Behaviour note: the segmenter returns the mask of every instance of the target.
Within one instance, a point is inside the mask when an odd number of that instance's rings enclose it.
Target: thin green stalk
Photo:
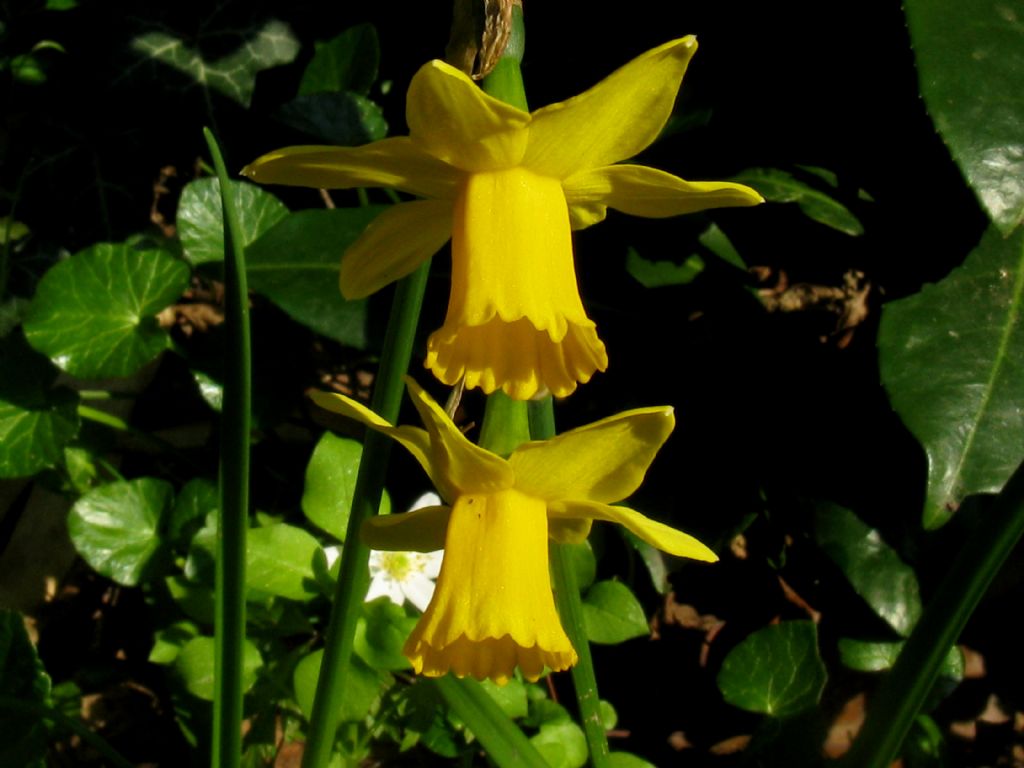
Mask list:
[[[488,450],[501,456],[508,456],[522,443],[530,439],[530,429],[526,408],[523,402],[514,400],[500,391],[496,391],[488,397],[478,443]]]
[[[590,648],[585,629],[581,599],[575,573],[562,545],[552,543],[550,547],[551,565],[556,601],[563,626],[579,657],[571,672],[581,719],[589,749],[591,765],[595,768],[605,768],[610,765],[609,748],[600,713],[600,701]],[[555,435],[555,427],[552,400],[550,396],[541,401],[530,403],[529,420],[532,439],[549,439]]]
[[[851,768],[887,768],[895,757],[937,678],[942,661],[958,637],[992,581],[1024,533],[1024,464],[1021,464],[996,499],[985,520],[979,523],[960,551],[904,646],[896,663],[871,700],[866,724],[842,764]]]
[[[488,756],[502,768],[545,768],[548,764],[534,746],[500,708],[490,695],[474,679],[459,679],[447,674],[433,681],[446,702],[487,750]]]
[[[218,518],[215,587],[215,686],[212,761],[213,768],[238,768],[241,758],[241,726],[243,711],[243,646],[245,638],[245,558],[248,521],[250,422],[251,410],[251,357],[248,300],[243,241],[234,198],[229,192],[230,187],[225,164],[215,137],[207,127],[204,134],[219,180],[223,210],[225,314],[226,341],[221,433],[220,482],[220,508]]]
[[[334,598],[303,762],[304,768],[324,768],[330,759],[345,680],[351,660],[355,627],[369,583],[368,561],[369,549],[360,541],[360,530],[364,521],[379,511],[391,445],[391,439],[373,431],[368,431],[365,438]],[[371,405],[373,411],[392,423],[397,422],[403,389],[403,377],[408,369],[430,264],[429,259],[397,285]]]
[[[121,755],[108,741],[79,720],[70,717],[56,709],[40,702],[0,694],[0,711],[30,714],[36,716],[41,720],[53,722],[57,727],[76,735],[98,752],[115,768],[134,768],[134,764]]]

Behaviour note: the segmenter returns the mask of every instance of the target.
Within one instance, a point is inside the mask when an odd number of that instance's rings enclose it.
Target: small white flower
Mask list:
[[[366,596],[368,602],[385,595],[394,603],[400,606],[407,600],[423,612],[432,598],[435,587],[434,580],[438,577],[443,557],[443,550],[428,553],[384,551],[373,550],[370,555],[369,564],[371,583]],[[442,504],[440,498],[435,493],[427,493],[415,501],[409,511]]]

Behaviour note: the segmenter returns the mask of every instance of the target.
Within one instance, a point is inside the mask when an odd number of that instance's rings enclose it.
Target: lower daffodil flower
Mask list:
[[[586,538],[593,520],[617,522],[648,543],[673,555],[707,561],[718,560],[714,553],[695,538],[612,502],[626,498],[638,488],[653,458],[675,425],[672,408],[660,407],[627,411],[547,440],[522,444],[506,460],[470,442],[432,398],[411,380],[407,380],[411,397],[427,429],[391,425],[361,404],[338,394],[316,393],[312,397],[320,406],[355,419],[401,443],[425,469],[446,504],[367,520],[362,538],[372,549],[429,551],[444,547],[445,552],[433,599],[403,648],[417,673],[438,677],[448,672],[506,683],[517,665],[527,679],[536,680],[546,668],[563,671],[575,663],[578,657],[561,625],[554,604],[548,566],[548,541],[579,542]]]
[[[452,288],[445,324],[429,337],[426,364],[443,383],[480,387],[488,394],[499,388],[515,399],[527,399],[546,391],[564,397],[608,364],[606,351],[584,309],[577,287],[570,232],[601,221],[610,207],[632,215],[661,218],[724,206],[751,206],[763,200],[752,188],[729,182],[690,182],[649,167],[619,163],[649,146],[667,122],[689,61],[698,46],[693,36],[675,40],[644,53],[583,94],[528,113],[485,94],[462,72],[436,59],[423,66],[413,78],[407,96],[408,137],[389,138],[358,148],[303,146],[285,148],[264,155],[243,170],[253,181],[325,188],[392,187],[427,199],[398,204],[376,218],[347,252],[341,264],[340,287],[347,299],[364,297],[410,272],[452,239]]]

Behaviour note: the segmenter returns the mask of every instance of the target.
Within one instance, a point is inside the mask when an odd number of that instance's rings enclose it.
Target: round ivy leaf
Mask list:
[[[305,483],[301,504],[304,513],[311,522],[340,541],[344,542],[362,450],[361,443],[326,432],[317,444],[306,470]],[[390,514],[390,500],[385,491],[381,504],[381,514]]]
[[[583,615],[587,636],[591,642],[605,644],[616,644],[632,638],[649,635],[649,627],[642,607],[628,587],[618,581],[601,581],[594,584],[587,592],[583,599]]]
[[[64,445],[78,434],[77,394],[65,389],[49,390],[57,371],[48,360],[29,348],[20,333],[13,333],[0,340],[0,358],[5,362],[0,368],[0,477],[18,477],[27,476],[62,462]]]
[[[252,529],[247,532],[246,549],[247,589],[296,600],[308,600],[319,594],[313,570],[314,559],[320,547],[316,539],[303,529],[285,524],[274,524]]]
[[[149,566],[156,564],[164,544],[160,532],[162,522],[170,512],[173,501],[173,487],[165,481],[151,477],[106,484],[82,496],[73,506],[68,518],[68,531],[77,551],[94,570],[120,584],[130,587],[138,584]]]
[[[410,668],[410,663],[402,653],[403,646],[417,620],[406,615],[403,608],[394,604],[385,596],[364,605],[363,616],[358,619],[354,640],[354,652],[370,666],[378,670],[396,671]]]
[[[192,264],[222,261],[224,248],[222,206],[218,179],[214,178],[204,178],[189,183],[183,188],[178,208],[177,221],[178,233],[186,256]],[[233,181],[229,185],[238,212],[243,246],[247,246],[276,223],[288,215],[288,209],[274,195],[250,183]]]
[[[26,337],[31,345],[51,358],[57,366],[73,375],[86,378],[123,377],[131,374],[157,356],[169,343],[169,334],[159,326],[156,315],[180,296],[187,286],[190,274],[188,266],[167,253],[157,250],[134,250],[126,244],[101,243],[91,247],[56,265],[45,274],[39,284],[24,326]]]
[[[808,621],[788,621],[765,627],[755,632],[730,651],[724,661],[716,682],[726,701],[745,710],[781,717],[793,715],[815,706],[819,700],[827,678],[826,669],[818,653],[816,625]]]
[[[581,728],[574,723],[569,721],[542,725],[539,733],[529,739],[552,768],[580,768],[587,763],[588,750],[585,736]]]
[[[370,668],[358,658],[353,658],[346,677],[338,717],[339,722],[361,721],[365,718],[381,694],[383,685],[391,680],[390,675],[380,673]],[[304,657],[296,666],[293,676],[293,683],[296,701],[307,720],[311,715],[324,650],[318,650]]]
[[[214,697],[215,643],[213,637],[200,637],[189,640],[180,650],[174,662],[174,668],[181,678],[187,690],[195,696],[206,701],[212,701]],[[243,644],[242,681],[243,690],[248,690],[256,681],[257,672],[263,663],[259,650],[251,641],[247,640]]]

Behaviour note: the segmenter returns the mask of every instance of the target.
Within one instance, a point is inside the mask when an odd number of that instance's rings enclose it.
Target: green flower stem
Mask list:
[[[215,137],[207,127],[204,134],[219,179],[224,223],[224,274],[226,345],[221,430],[220,481],[220,507],[218,517],[215,586],[215,685],[212,765],[216,768],[238,768],[241,760],[241,726],[243,710],[243,647],[245,639],[245,558],[248,521],[251,397],[251,355],[248,298],[243,242],[234,196],[228,194],[229,182],[225,164]]]
[[[887,768],[895,757],[922,705],[934,684],[943,660],[958,637],[990,584],[1024,533],[1024,464],[1021,464],[996,499],[991,510],[969,536],[908,639],[896,663],[871,700],[865,725],[842,764],[851,768]]]
[[[611,765],[606,734],[601,719],[599,694],[588,639],[586,633],[581,599],[575,573],[562,545],[553,542],[550,547],[550,556],[556,601],[563,626],[579,657],[576,665],[572,669],[572,677],[581,719],[589,749],[591,765],[595,768],[605,768]],[[552,400],[550,396],[541,401],[530,403],[529,418],[531,437],[538,440],[549,439],[555,435],[555,427]]]
[[[70,717],[56,709],[40,702],[0,694],[0,711],[30,714],[36,716],[41,720],[51,722],[59,728],[77,736],[103,756],[113,768],[134,768],[135,764],[125,758],[105,739],[79,720]]]
[[[522,402],[511,399],[501,391],[497,391],[487,398],[486,409],[480,432],[479,444],[494,453],[506,457],[522,443],[530,440],[530,426],[528,420],[527,409]]]
[[[304,768],[325,768],[330,758],[342,699],[344,681],[350,666],[356,625],[369,584],[369,550],[360,540],[360,529],[365,520],[379,512],[392,440],[369,429],[365,438],[333,603],[303,761]],[[392,423],[397,423],[403,388],[403,377],[408,370],[430,265],[428,259],[414,272],[399,282],[395,293],[371,405],[373,411]]]
[[[546,768],[548,764],[532,744],[506,715],[479,683],[471,679],[458,679],[449,674],[432,681],[453,712],[462,720],[477,739],[486,747],[489,758],[502,768]]]

